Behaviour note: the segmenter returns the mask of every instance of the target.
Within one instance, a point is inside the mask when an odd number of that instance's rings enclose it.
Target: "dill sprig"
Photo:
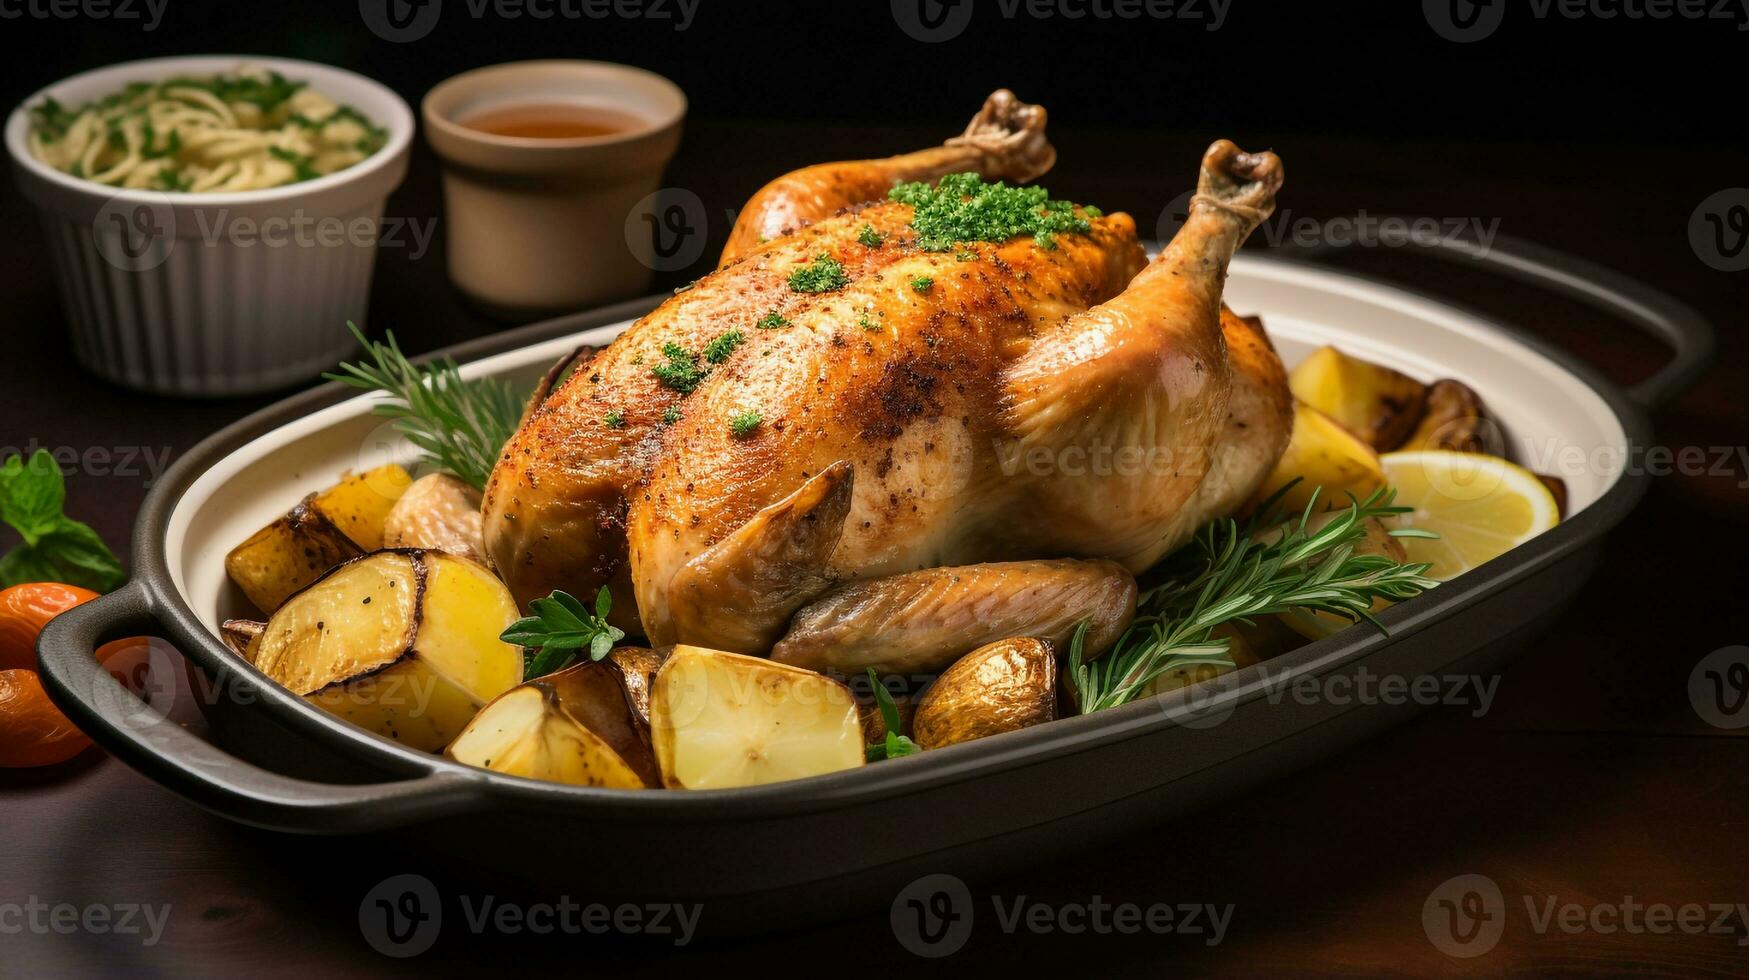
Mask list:
[[[1400,563],[1384,555],[1356,554],[1356,545],[1366,536],[1365,520],[1406,514],[1411,508],[1394,506],[1394,490],[1382,488],[1318,525],[1317,492],[1298,516],[1284,517],[1276,507],[1285,487],[1244,524],[1227,517],[1204,526],[1190,543],[1163,562],[1164,579],[1140,595],[1137,616],[1105,658],[1083,663],[1084,622],[1070,642],[1069,670],[1082,714],[1119,706],[1145,694],[1153,680],[1170,671],[1197,665],[1232,666],[1228,638],[1213,636],[1216,627],[1299,608],[1330,613],[1379,626],[1369,612],[1375,598],[1408,599],[1438,583],[1425,575],[1427,563]],[[1429,533],[1408,528],[1391,530],[1393,537],[1427,537]]]
[[[464,380],[455,361],[449,358],[415,367],[399,348],[392,331],[383,343],[369,341],[354,323],[347,324],[367,353],[369,362],[342,363],[339,370],[323,376],[364,391],[381,392],[389,396],[374,403],[373,414],[395,420],[395,427],[435,466],[482,490],[505,443],[514,434],[521,417],[523,399],[510,384],[498,379]]]

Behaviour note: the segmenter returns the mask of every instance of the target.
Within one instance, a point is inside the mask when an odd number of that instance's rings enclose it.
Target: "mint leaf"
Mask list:
[[[40,537],[52,531],[61,519],[65,496],[64,481],[58,465],[47,451],[38,449],[27,465],[21,456],[10,457],[0,469],[0,519],[19,533],[28,545],[34,545]]]
[[[90,526],[64,516],[65,486],[59,467],[49,453],[39,450],[27,463],[19,456],[10,457],[0,468],[0,521],[16,530],[23,540],[0,559],[0,587],[51,580],[107,593],[121,585],[126,577],[120,562]]]

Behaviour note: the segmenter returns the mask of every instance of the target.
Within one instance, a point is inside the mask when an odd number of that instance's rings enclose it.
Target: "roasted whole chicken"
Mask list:
[[[884,159],[813,166],[781,177],[755,194],[738,221],[718,268],[598,350],[584,350],[542,390],[499,461],[483,499],[485,553],[521,604],[556,589],[592,596],[604,584],[619,624],[656,646],[680,642],[775,659],[823,671],[938,671],[980,644],[1016,635],[1062,641],[1085,619],[1090,655],[1113,643],[1134,613],[1135,576],[1180,544],[1205,521],[1234,511],[1256,493],[1289,439],[1293,408],[1282,365],[1256,322],[1236,317],[1221,302],[1229,259],[1271,210],[1283,175],[1274,154],[1244,152],[1225,140],[1208,148],[1187,221],[1154,261],[1147,261],[1132,218],[1051,202],[1041,209],[1070,229],[1004,236],[1017,188],[931,199],[907,182],[1030,181],[1055,161],[1044,131],[1045,112],[996,92],[962,135],[930,150]],[[988,225],[957,235],[958,212],[994,202]]]

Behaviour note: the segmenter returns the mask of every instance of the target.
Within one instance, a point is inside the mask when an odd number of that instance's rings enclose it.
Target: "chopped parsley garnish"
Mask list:
[[[763,417],[760,411],[753,409],[747,409],[736,413],[730,420],[730,431],[736,437],[745,437],[763,423]]]
[[[666,425],[671,425],[680,420],[682,416],[682,412],[678,405],[670,405],[665,409],[661,419],[662,423]]]
[[[866,316],[861,316],[858,321],[858,326],[865,330],[872,331],[880,329],[880,325]]]
[[[929,276],[920,276],[910,280],[910,285],[913,290],[919,293],[927,293],[933,288],[934,282],[933,278]]]
[[[976,252],[968,250],[960,250],[955,256],[958,261],[976,261],[978,257]]]
[[[704,358],[710,364],[715,365],[720,364],[728,358],[745,340],[745,335],[737,329],[731,329],[710,342],[704,349]]]
[[[701,370],[695,357],[678,344],[671,342],[662,345],[661,352],[666,361],[651,368],[652,374],[663,384],[673,390],[683,393],[690,393],[703,379],[705,371]]]
[[[860,244],[872,248],[878,248],[884,241],[886,236],[878,232],[870,224],[865,224],[861,230],[857,239]]]
[[[627,423],[623,412],[617,409],[607,411],[602,420],[606,426],[611,429],[623,429]]]
[[[781,329],[791,327],[792,323],[774,310],[765,315],[755,324],[758,329]]]
[[[1023,235],[1031,236],[1039,248],[1054,249],[1056,235],[1090,231],[1089,219],[1100,212],[1068,202],[1052,200],[1045,189],[1038,187],[1010,187],[1001,182],[985,183],[973,172],[944,176],[935,188],[920,182],[900,184],[888,192],[891,199],[914,207],[912,226],[918,233],[917,245],[927,251],[950,251],[955,243],[979,241],[1000,242]]]
[[[822,253],[814,262],[797,267],[788,278],[788,286],[796,292],[809,293],[822,293],[844,288],[850,281],[842,265],[828,254]]]

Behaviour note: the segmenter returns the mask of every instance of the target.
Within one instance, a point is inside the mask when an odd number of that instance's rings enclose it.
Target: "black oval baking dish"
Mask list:
[[[364,409],[333,383],[286,400],[221,431],[181,458],[151,492],[138,519],[130,584],[53,621],[39,641],[40,666],[52,699],[103,747],[162,785],[229,819],[281,831],[337,835],[397,829],[402,845],[440,856],[461,843],[475,854],[480,839],[541,840],[541,848],[495,848],[486,858],[495,870],[590,900],[703,902],[705,930],[724,931],[791,925],[890,900],[898,887],[924,873],[949,872],[972,878],[1108,839],[1289,771],[1405,718],[1416,705],[1269,697],[1270,687],[1306,678],[1475,674],[1492,671],[1550,624],[1593,571],[1604,534],[1628,514],[1645,491],[1645,475],[1622,469],[1599,478],[1596,492],[1560,525],[1502,557],[1382,615],[1388,634],[1357,627],[1188,691],[864,768],[784,784],[706,792],[601,790],[535,782],[471,768],[410,750],[352,726],[276,686],[220,643],[210,608],[197,614],[188,585],[216,545],[191,544],[218,494],[195,503],[190,488],[225,485],[233,497],[258,490],[271,436],[325,409],[357,424]],[[1651,438],[1644,411],[1675,394],[1701,370],[1711,348],[1711,327],[1686,306],[1601,268],[1530,245],[1501,240],[1485,250],[1453,242],[1432,243],[1615,314],[1669,343],[1675,358],[1629,395],[1571,357],[1470,312],[1298,259],[1249,258],[1235,264],[1230,293],[1237,308],[1291,321],[1319,295],[1345,296],[1390,335],[1392,310],[1421,310],[1419,330],[1449,319],[1457,341],[1493,351],[1476,372],[1539,371],[1559,380],[1552,405],[1567,397],[1626,450]],[[145,633],[167,636],[187,658],[217,743],[206,741],[143,706],[95,664],[93,649],[106,638]],[[557,356],[516,353],[563,349],[578,333],[621,323],[655,306],[653,297],[513,331],[448,351],[462,362],[497,355],[525,374]]]

